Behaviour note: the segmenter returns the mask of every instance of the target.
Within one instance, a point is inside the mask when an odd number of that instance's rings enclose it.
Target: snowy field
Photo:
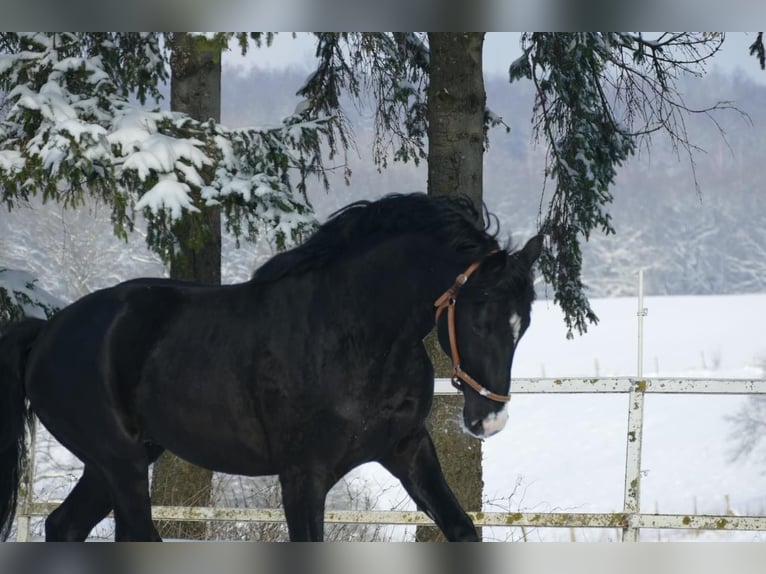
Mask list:
[[[602,395],[516,395],[510,403],[510,420],[504,431],[484,442],[485,511],[526,511],[614,512],[622,511],[627,423],[627,394]],[[743,396],[651,395],[646,396],[641,489],[641,512],[763,514],[766,510],[766,460],[731,461],[733,425],[724,417],[735,414],[747,398]],[[647,297],[643,305],[649,310],[644,320],[644,377],[721,378],[761,378],[766,357],[766,340],[761,331],[766,312],[766,295],[743,295],[739,296]],[[547,301],[536,302],[531,327],[519,345],[514,364],[513,377],[557,377],[636,376],[637,367],[637,300],[628,298],[591,301],[601,321],[586,334],[567,341],[560,309]],[[518,529],[495,529],[485,534],[493,539],[606,541],[620,539],[615,530],[539,529],[523,533]],[[641,540],[766,540],[766,533],[699,533],[643,530]],[[384,483],[386,473],[369,466],[363,470]],[[387,496],[394,501],[398,493],[391,491]]]
[[[516,395],[510,404],[510,421],[504,431],[484,442],[485,511],[548,511],[605,512],[622,511],[627,420],[627,395]],[[647,395],[646,402],[642,467],[641,512],[763,514],[766,510],[766,461],[748,460],[731,461],[733,425],[724,417],[735,414],[748,398],[743,396]],[[766,339],[760,330],[766,314],[766,295],[645,298],[648,313],[644,323],[644,376],[699,378],[761,378],[766,357]],[[637,363],[637,300],[628,298],[591,301],[601,322],[585,335],[567,341],[560,309],[547,301],[536,302],[531,327],[518,347],[513,377],[559,377],[636,376]],[[490,540],[567,541],[608,541],[620,539],[617,530],[521,529],[485,529],[485,536]],[[371,495],[380,510],[414,508],[399,484],[381,467],[373,463],[357,470],[352,477],[383,493]],[[641,540],[766,540],[766,533],[700,533],[644,530]],[[63,498],[77,475],[54,475],[45,480],[46,498]],[[37,457],[41,473],[63,454],[56,447]],[[397,528],[396,535],[410,540],[413,532]]]

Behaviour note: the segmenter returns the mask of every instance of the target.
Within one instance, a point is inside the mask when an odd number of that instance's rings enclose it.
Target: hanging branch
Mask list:
[[[570,339],[574,329],[581,333],[598,320],[589,304],[581,278],[582,268],[581,239],[587,240],[594,229],[609,235],[615,231],[606,208],[613,200],[611,191],[618,167],[655,133],[662,133],[669,137],[676,151],[683,150],[688,156],[697,186],[694,153],[700,149],[688,140],[686,125],[687,114],[705,114],[723,131],[712,114],[727,109],[739,111],[729,102],[718,102],[709,107],[691,108],[677,88],[677,80],[686,73],[702,77],[707,63],[720,49],[725,37],[717,33],[665,33],[650,41],[641,34],[613,33],[527,33],[522,36],[523,55],[510,66],[510,81],[527,78],[533,81],[536,95],[533,110],[533,131],[536,141],[544,141],[547,148],[545,176],[556,184],[546,207],[541,198],[540,228],[551,240],[540,261],[543,276],[554,286],[555,300],[563,309]]]
[[[749,47],[749,54],[756,57],[758,59],[760,66],[762,70],[766,70],[766,51],[764,47],[763,38],[763,32],[759,32],[757,36],[755,41]]]
[[[346,93],[357,107],[368,104],[367,98],[371,99],[374,115],[373,159],[378,168],[385,168],[389,157],[405,162],[411,160],[417,163],[426,157],[424,141],[426,134],[426,89],[429,66],[429,53],[422,33],[316,33],[318,66],[297,93],[307,99],[307,109],[316,114],[332,115],[339,118],[330,137],[331,151],[336,149],[336,139],[346,148],[353,140],[353,133],[343,110],[342,97]]]

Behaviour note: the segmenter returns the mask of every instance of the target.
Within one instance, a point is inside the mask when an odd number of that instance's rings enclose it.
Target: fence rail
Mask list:
[[[476,526],[497,527],[627,528],[730,530],[742,530],[747,531],[766,530],[766,517],[758,516],[643,514],[611,513],[510,512],[468,512]],[[218,522],[258,522],[269,523],[284,522],[284,512],[280,509],[257,509],[241,508],[152,506],[153,518],[162,520]],[[429,525],[435,525],[424,513],[417,511],[370,511],[330,510],[325,513],[325,523],[344,524]],[[27,516],[46,516],[57,507],[58,502],[34,502]]]
[[[469,512],[477,526],[534,527],[556,527],[621,528],[624,540],[635,541],[641,528],[766,531],[766,516],[697,515],[693,514],[652,514],[640,513],[641,447],[644,418],[644,397],[647,393],[670,394],[766,394],[766,380],[720,379],[641,378],[563,378],[559,379],[517,379],[513,381],[512,394],[540,394],[621,393],[629,395],[626,446],[625,495],[623,511],[614,513],[496,512]],[[283,510],[238,508],[153,506],[153,517],[159,519],[199,521],[284,522]],[[325,514],[326,523],[406,525],[428,525],[434,523],[424,514],[417,511],[330,511]],[[30,495],[22,503],[19,513],[18,540],[29,540],[29,517],[48,515],[58,503],[34,501]],[[436,394],[456,394],[448,379],[436,379]]]

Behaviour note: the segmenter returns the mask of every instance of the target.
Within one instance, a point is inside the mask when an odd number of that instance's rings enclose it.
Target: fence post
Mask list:
[[[644,401],[646,382],[639,379],[632,382],[629,394],[628,423],[626,454],[625,487],[624,502],[624,512],[628,517],[628,523],[623,529],[623,541],[638,541],[638,528],[631,525],[631,515],[639,513],[640,509],[641,448],[643,424]]]
[[[647,310],[644,306],[643,293],[643,270],[639,270],[638,299],[638,308],[637,379],[632,382],[629,394],[628,413],[628,428],[626,452],[625,486],[624,501],[624,512],[628,517],[628,523],[623,530],[623,541],[639,541],[639,529],[631,525],[631,515],[640,513],[641,451],[646,383],[643,379],[643,319],[647,314]]]
[[[643,318],[648,315],[648,311],[644,306],[643,279],[643,269],[639,271],[638,296],[638,311],[637,309],[638,325],[637,354],[637,376],[640,380],[643,376]]]

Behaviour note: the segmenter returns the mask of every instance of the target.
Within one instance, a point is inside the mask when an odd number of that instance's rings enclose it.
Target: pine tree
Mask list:
[[[89,194],[110,205],[115,234],[127,239],[140,210],[148,220],[147,243],[169,265],[171,277],[213,284],[220,283],[221,212],[228,230],[238,238],[255,239],[263,233],[282,248],[312,228],[311,208],[306,196],[306,178],[316,173],[327,186],[320,145],[324,136],[333,136],[333,118],[311,117],[306,111],[285,119],[281,128],[232,130],[220,125],[220,63],[222,50],[236,39],[244,53],[250,43],[271,42],[272,34],[215,34],[206,37],[187,34],[86,33],[0,34],[0,89],[6,92],[6,116],[0,127],[0,196],[9,209],[37,194],[70,207],[78,207]],[[212,474],[166,454],[154,467],[152,497],[157,504],[209,504]],[[132,97],[144,105],[149,97],[160,100],[159,86],[168,80],[172,72],[171,111],[147,110],[133,102]],[[160,525],[165,536],[204,538],[204,524],[193,523]],[[7,305],[7,291],[0,289],[0,305],[9,320],[18,319],[23,309]],[[329,151],[337,151],[332,140]]]
[[[0,88],[5,94],[5,116],[0,125],[0,199],[10,209],[36,194],[71,207],[78,207],[86,193],[100,198],[111,207],[115,233],[127,239],[139,212],[147,217],[147,243],[168,264],[179,247],[176,224],[184,214],[200,212],[206,206],[219,205],[226,228],[240,238],[254,239],[265,235],[281,246],[298,239],[314,225],[306,192],[307,178],[314,173],[327,186],[322,159],[322,142],[333,133],[335,118],[311,116],[306,109],[284,119],[281,127],[230,129],[212,120],[199,120],[183,113],[143,107],[148,100],[161,101],[159,86],[169,80],[171,37],[161,33],[0,33]],[[196,40],[224,48],[234,40],[246,51],[249,42],[269,41],[263,34],[217,34]]]

